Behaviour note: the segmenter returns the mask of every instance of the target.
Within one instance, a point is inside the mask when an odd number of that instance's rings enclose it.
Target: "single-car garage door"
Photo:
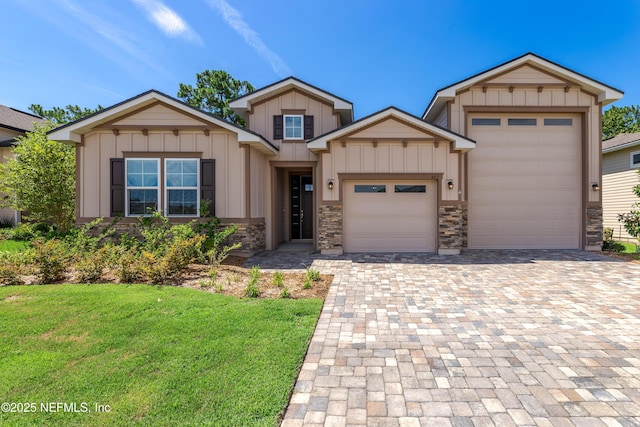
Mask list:
[[[468,247],[473,248],[540,248],[576,249],[580,247],[581,221],[581,116],[569,114],[527,115],[522,114],[498,115],[476,113],[468,117],[469,137],[477,142],[476,148],[468,153],[468,168],[469,174]]]
[[[436,252],[437,206],[437,194],[435,181],[370,181],[344,181],[343,186],[344,209],[343,224],[343,244],[345,252]]]

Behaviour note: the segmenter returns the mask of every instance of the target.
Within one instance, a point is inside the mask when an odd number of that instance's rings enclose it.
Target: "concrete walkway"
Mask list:
[[[434,255],[356,255],[331,258],[302,254],[270,254],[250,259],[264,268],[301,268],[311,265],[336,276],[329,293],[281,426],[441,426],[640,426],[640,264],[625,263],[597,254],[575,251],[469,251],[458,257],[441,257]]]

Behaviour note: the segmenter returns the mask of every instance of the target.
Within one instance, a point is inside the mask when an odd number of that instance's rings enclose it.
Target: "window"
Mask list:
[[[633,168],[640,168],[640,151],[637,151],[630,153],[630,167]]]
[[[499,118],[472,118],[472,125],[475,126],[500,126],[501,124],[501,119]]]
[[[126,183],[127,187],[126,196],[127,209],[126,211],[128,215],[143,215],[147,213],[148,209],[158,210],[159,190],[159,159],[126,159]]]
[[[536,126],[537,124],[537,119],[533,118],[509,118],[508,121],[508,125],[511,126]]]
[[[165,159],[165,211],[168,216],[178,216],[182,215],[191,216],[197,216],[199,211],[198,185],[199,181],[198,173],[199,159]]]
[[[386,185],[355,185],[354,188],[354,192],[357,193],[385,193],[386,191]]]
[[[394,188],[395,193],[426,193],[426,185],[395,185],[395,190]]]
[[[545,118],[544,121],[544,126],[572,126],[573,122],[571,118]]]
[[[303,115],[284,115],[284,139],[302,139],[303,131]]]
[[[125,180],[126,184],[125,197],[125,216],[138,216],[148,214],[150,209],[154,211],[163,210],[167,216],[198,216],[200,207],[200,159],[165,159],[161,165],[161,159],[151,159],[129,158],[125,160]],[[209,188],[205,185],[202,189]],[[160,194],[164,196],[163,201]]]

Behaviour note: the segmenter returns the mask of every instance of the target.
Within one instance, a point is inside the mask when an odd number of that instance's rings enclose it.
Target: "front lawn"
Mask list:
[[[28,243],[24,241],[12,240],[0,240],[0,252],[21,252],[27,249]]]
[[[322,299],[241,299],[183,288],[142,285],[102,284],[98,285],[55,285],[0,288],[0,394],[3,402],[14,402],[14,410],[36,410],[28,413],[0,412],[0,425],[206,425],[225,426],[276,425],[286,405],[322,305]]]

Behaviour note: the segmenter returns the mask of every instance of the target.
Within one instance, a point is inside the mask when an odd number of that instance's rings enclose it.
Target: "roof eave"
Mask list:
[[[603,155],[608,153],[622,150],[635,147],[640,145],[640,140],[635,140],[637,141],[631,141],[626,143],[611,147],[607,148],[604,148],[602,151]]]

